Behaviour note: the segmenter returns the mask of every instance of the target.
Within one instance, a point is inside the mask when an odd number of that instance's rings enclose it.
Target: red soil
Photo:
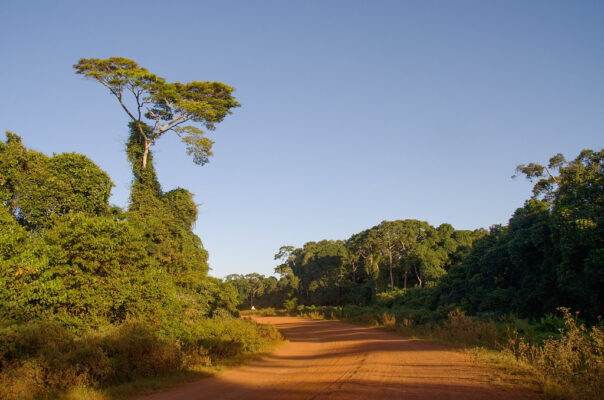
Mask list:
[[[374,328],[357,326],[335,321],[319,321],[290,317],[257,317],[258,322],[274,324],[289,341],[270,355],[242,366],[227,370],[213,377],[180,386],[166,391],[142,398],[146,400],[200,400],[204,399],[221,400],[233,399],[250,400],[268,400],[327,399],[331,400],[458,399],[536,399],[538,395],[525,389],[498,386],[491,382],[491,376],[484,366],[478,365],[465,353],[448,347],[420,340],[406,338]]]

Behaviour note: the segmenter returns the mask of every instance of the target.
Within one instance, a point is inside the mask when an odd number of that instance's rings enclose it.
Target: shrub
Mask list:
[[[141,378],[165,375],[195,365],[204,364],[266,351],[274,341],[281,339],[278,331],[273,327],[229,317],[198,320],[170,327],[165,327],[142,321],[128,321],[117,326],[107,325],[101,329],[76,332],[66,328],[55,322],[35,322],[5,327],[0,330],[0,399],[16,399],[46,397],[54,398],[74,388],[100,388]]]
[[[100,344],[104,354],[110,359],[112,368],[111,375],[100,383],[107,383],[125,382],[141,377],[153,377],[179,370],[183,365],[183,353],[178,342],[173,338],[159,337],[157,327],[142,322],[126,322],[117,329],[111,329],[109,334],[104,335],[101,339]]]
[[[238,306],[238,293],[235,287],[228,282],[224,282],[219,279],[211,277],[205,277],[196,285],[191,288],[196,292],[201,311],[203,311],[203,315],[208,316],[234,316],[238,315],[237,304]]]
[[[266,351],[271,343],[280,338],[278,331],[273,326],[258,324],[251,321],[246,321],[234,318],[212,318],[204,320],[192,327],[192,333],[187,344],[189,348],[202,348],[206,349],[213,360]]]
[[[376,296],[376,304],[382,306],[388,307],[392,307],[399,299],[404,297],[407,291],[406,289],[395,288],[395,289],[378,293]]]
[[[276,310],[274,308],[270,307],[266,308],[262,308],[264,309],[259,310],[257,314],[261,316],[276,316],[277,314]]]
[[[323,314],[321,312],[317,311],[311,311],[307,313],[306,312],[305,316],[313,320],[321,320],[325,318]]]
[[[293,298],[285,300],[283,306],[288,313],[291,314],[295,313],[296,310],[298,306],[298,299],[296,298]]]
[[[495,348],[499,346],[503,340],[504,332],[493,320],[482,320],[475,317],[468,316],[462,311],[457,309],[450,312],[446,321],[441,325],[437,325],[433,330],[432,335],[437,338],[466,345],[476,345],[491,348]]]
[[[109,367],[108,359],[102,352],[98,344],[85,339],[80,340],[71,332],[56,323],[31,323],[6,327],[0,330],[0,371],[0,398],[14,399],[46,397],[52,397],[70,385],[88,384],[98,378],[107,376]]]
[[[386,312],[382,314],[382,324],[385,328],[390,329],[394,329],[396,326],[396,318],[393,314]]]
[[[0,398],[7,400],[33,400],[42,396],[46,392],[46,388],[44,380],[44,372],[40,366],[36,361],[26,361],[13,364],[5,369],[0,370]]]
[[[0,272],[3,288],[0,292],[0,317],[15,322],[30,320],[55,319],[73,326],[99,326],[108,322],[119,323],[130,317],[144,316],[148,318],[160,314],[178,315],[180,310],[173,278],[164,270],[155,265],[153,260],[147,256],[144,240],[138,231],[127,222],[115,220],[111,217],[94,217],[79,213],[72,213],[57,219],[53,227],[34,237],[25,239],[21,245],[19,252],[4,262]]]
[[[560,308],[563,317],[564,329],[559,338],[552,338],[545,340],[542,346],[532,344],[522,337],[512,337],[508,344],[508,351],[512,352],[517,358],[535,367],[545,381],[552,381],[557,387],[557,391],[566,392],[567,396],[583,399],[597,398],[599,394],[604,393],[604,331],[600,328],[595,326],[589,329],[578,321],[566,308]]]
[[[93,162],[84,155],[75,153],[64,153],[48,157],[41,153],[27,149],[22,143],[20,137],[12,133],[7,133],[7,139],[5,143],[0,142],[0,198],[23,225],[31,229],[38,229],[52,226],[52,216],[60,216],[72,212],[83,212],[89,215],[105,215],[109,210],[108,201],[113,184],[109,176]]]

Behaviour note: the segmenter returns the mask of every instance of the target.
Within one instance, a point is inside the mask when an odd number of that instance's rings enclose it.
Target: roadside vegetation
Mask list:
[[[130,119],[130,137],[125,145],[133,176],[129,206],[123,209],[108,203],[113,183],[108,175],[84,154],[64,153],[49,156],[28,148],[17,134],[8,131],[0,147],[0,399],[113,398],[115,385],[143,390],[156,384],[195,375],[195,371],[208,371],[220,364],[267,351],[280,336],[275,329],[238,318],[238,292],[232,285],[208,276],[207,252],[192,229],[198,215],[192,193],[181,187],[165,192],[157,180],[151,148],[159,137],[166,134],[178,134],[195,162],[204,165],[210,156],[212,142],[198,126],[211,130],[238,105],[229,86],[218,82],[169,83],[126,58],[83,59],[75,65],[76,72],[102,85],[115,98]]]
[[[311,318],[334,318],[383,327],[408,334],[459,345],[487,349],[490,353],[481,353],[507,368],[527,370],[551,398],[596,399],[604,392],[604,290],[604,151],[584,150],[570,162],[558,153],[545,165],[534,163],[518,166],[517,172],[534,182],[533,195],[513,215],[506,226],[496,225],[487,230],[463,231],[446,224],[435,227],[424,221],[412,220],[386,221],[343,240],[324,240],[306,243],[301,247],[283,246],[275,257],[280,263],[275,270],[279,278],[256,274],[229,276],[239,293],[240,301],[246,306],[269,307],[265,314],[277,309]]]

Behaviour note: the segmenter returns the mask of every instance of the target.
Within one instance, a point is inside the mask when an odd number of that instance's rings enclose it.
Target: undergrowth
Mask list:
[[[151,380],[167,383],[203,374],[219,364],[240,359],[245,356],[265,352],[281,337],[278,331],[270,326],[228,317],[217,317],[174,326],[164,327],[141,321],[130,321],[122,324],[84,332],[75,332],[56,323],[45,322],[8,326],[0,329],[0,398],[5,400],[66,399],[96,399],[113,398],[111,388],[118,386],[137,386],[132,382]],[[143,382],[142,388],[153,386]]]

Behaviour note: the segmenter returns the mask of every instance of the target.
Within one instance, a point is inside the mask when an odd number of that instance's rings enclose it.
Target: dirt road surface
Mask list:
[[[182,385],[164,392],[154,394],[141,398],[147,400],[299,400],[392,400],[396,399],[415,400],[448,399],[533,399],[540,398],[535,393],[522,389],[510,389],[492,383],[484,366],[477,365],[467,354],[439,345],[420,340],[410,339],[374,328],[357,326],[335,321],[318,321],[292,317],[261,317],[258,322],[274,324],[288,340],[270,355],[242,366],[227,370],[213,377]]]

